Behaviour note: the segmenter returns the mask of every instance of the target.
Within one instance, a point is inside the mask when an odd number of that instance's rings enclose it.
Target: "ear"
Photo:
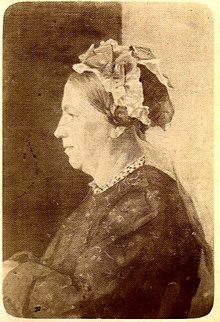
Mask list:
[[[129,118],[127,108],[126,106],[117,106],[114,112],[114,117],[117,122],[121,125],[125,125],[129,123]]]

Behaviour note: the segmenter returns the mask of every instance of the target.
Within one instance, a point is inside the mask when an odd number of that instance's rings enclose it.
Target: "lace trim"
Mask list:
[[[104,185],[100,187],[94,182],[96,181],[92,181],[89,185],[92,189],[94,194],[97,194],[105,191],[116,184],[117,183],[122,180],[131,173],[145,164],[145,156],[143,156],[136,161],[132,163],[123,170],[121,171],[119,175],[118,175],[111,181],[107,184]]]

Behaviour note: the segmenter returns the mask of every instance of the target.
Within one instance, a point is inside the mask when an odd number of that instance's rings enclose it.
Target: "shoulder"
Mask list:
[[[159,191],[163,191],[163,193],[167,193],[165,192],[171,193],[178,194],[178,186],[176,180],[171,177],[167,174],[159,169],[153,166],[149,165],[144,165],[138,169],[128,176],[128,177],[125,181],[129,186],[130,187],[129,191],[136,190],[142,191],[146,189],[156,189]]]
[[[156,184],[158,181],[166,187],[168,183],[169,187],[170,185],[174,186],[177,185],[176,180],[161,170],[153,166],[149,165],[144,165],[143,168],[144,175],[147,176],[149,182],[153,184]]]
[[[123,212],[132,212],[137,220],[145,218],[146,222],[156,217],[157,221],[162,219],[171,222],[175,225],[177,222],[183,226],[189,226],[189,221],[185,204],[180,194],[177,182],[167,174],[155,167],[148,165],[144,165],[128,176],[124,183],[121,183],[121,188],[123,184],[125,189],[119,189],[122,195],[118,199],[116,204]]]
[[[100,201],[104,206],[104,201],[106,201],[105,206],[109,207],[111,213],[120,213],[125,218],[127,222],[133,221],[134,225],[136,221],[138,222],[137,227],[151,220],[159,215],[160,218],[165,209],[170,208],[177,203],[181,202],[177,187],[177,183],[173,179],[163,172],[153,166],[145,165],[130,173],[130,174],[111,189],[105,193],[100,195]]]
[[[146,194],[152,193],[164,195],[174,195],[179,196],[177,182],[167,174],[157,168],[153,166],[147,165],[143,165],[131,173],[127,175],[124,179],[120,181],[106,191],[96,195],[95,196],[96,203],[99,204],[105,202],[110,205],[123,204],[129,200],[129,203],[135,203],[136,205],[140,205],[146,203]]]

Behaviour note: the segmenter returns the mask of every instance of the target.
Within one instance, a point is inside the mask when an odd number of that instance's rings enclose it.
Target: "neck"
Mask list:
[[[137,136],[134,129],[132,128],[126,130],[119,138],[113,139],[109,138],[107,143],[104,148],[102,148],[96,169],[92,175],[94,180],[98,186],[102,186],[110,182],[125,169],[129,165],[137,160],[144,155],[144,150],[142,146],[141,141]]]

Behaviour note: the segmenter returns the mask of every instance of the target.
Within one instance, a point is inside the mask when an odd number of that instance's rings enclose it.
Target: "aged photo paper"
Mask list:
[[[218,321],[220,300],[219,279],[219,220],[218,216],[219,172],[219,71],[219,35],[220,6],[212,1],[156,1],[5,1],[1,4],[2,38],[2,185],[2,276],[9,276],[3,289],[0,314],[4,321],[29,321],[37,317],[43,321],[50,320],[102,318],[107,319],[190,320]],[[159,231],[160,223],[154,225],[154,220],[164,211],[180,214],[173,225],[165,215],[163,224],[167,227]],[[91,114],[86,101],[82,100],[77,90],[72,94],[72,86],[86,94],[95,107]],[[146,293],[152,300],[146,299],[139,289],[143,282],[142,277],[146,282]],[[109,95],[100,94],[97,89],[100,84]],[[90,291],[95,294],[91,304],[87,298]],[[147,70],[152,80],[147,83],[144,74]],[[70,284],[72,267],[76,285]],[[74,213],[86,218],[85,223],[78,220]],[[69,282],[71,291],[61,293]],[[115,289],[121,289],[121,297],[119,302]],[[6,305],[11,314],[6,313],[3,303],[4,295]],[[176,264],[180,272],[176,275],[172,270]],[[72,140],[79,147],[72,152]],[[89,201],[90,190],[97,196]],[[90,216],[90,212],[100,214],[96,219]],[[56,313],[66,305],[65,314]],[[75,295],[81,292],[80,287],[84,290],[79,300]],[[150,210],[149,218],[140,217]],[[44,297],[43,284],[49,289]],[[127,266],[136,271],[127,273]],[[141,186],[138,180],[145,182],[146,187]],[[149,202],[149,207],[144,210],[145,202]],[[145,178],[141,170],[147,168]],[[95,90],[101,95],[94,98]],[[144,140],[148,145],[137,144]],[[82,81],[83,75],[87,75],[87,80]],[[212,261],[214,259],[214,278]],[[169,237],[160,237],[170,233]],[[143,270],[137,270],[142,264]],[[108,119],[108,126],[103,122]],[[130,215],[135,214],[135,221]]]

